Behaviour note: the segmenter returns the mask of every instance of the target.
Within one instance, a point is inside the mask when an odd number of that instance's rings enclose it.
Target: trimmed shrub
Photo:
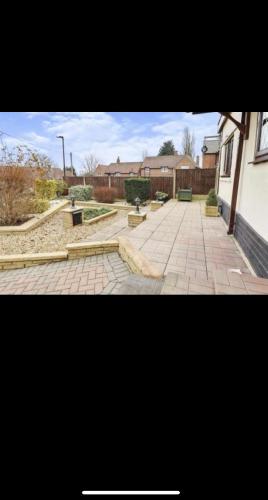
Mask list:
[[[217,195],[215,189],[211,189],[209,192],[206,203],[207,206],[218,206],[218,200]]]
[[[168,201],[169,197],[170,196],[166,193],[162,192],[156,192],[155,195],[157,201],[166,202]]]
[[[22,167],[12,166],[4,166],[0,168],[0,225],[13,225],[22,223],[28,219],[31,212],[31,203],[33,195],[32,192],[32,176],[30,171]]]
[[[34,198],[32,201],[32,211],[34,214],[36,213],[40,214],[45,212],[46,211],[50,208],[50,204],[48,199],[46,199]]]
[[[58,180],[56,181],[57,185],[57,197],[59,197],[63,195],[68,188],[68,184],[64,181],[62,180]]]
[[[86,186],[82,185],[78,185],[76,186],[72,186],[69,190],[69,197],[70,199],[73,195],[76,201],[89,201],[92,199],[93,187],[89,185]]]
[[[55,180],[37,179],[36,179],[35,183],[35,187],[36,197],[40,199],[45,199],[52,200],[56,198],[57,196],[57,182],[59,182]]]
[[[96,187],[94,190],[94,198],[95,198],[97,202],[110,203],[114,203],[117,193],[117,191],[115,188],[103,187]]]
[[[151,181],[147,178],[134,178],[132,179],[126,179],[125,181],[125,185],[126,199],[128,203],[135,204],[135,200],[138,196],[143,204],[145,202],[150,198]]]
[[[109,209],[102,208],[100,209],[84,209],[84,219],[86,220],[90,220],[92,219],[108,213],[112,211]]]

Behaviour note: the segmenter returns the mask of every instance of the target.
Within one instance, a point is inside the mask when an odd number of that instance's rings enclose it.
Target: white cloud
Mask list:
[[[48,137],[42,136],[39,135],[34,132],[24,133],[25,142],[27,140],[35,142],[37,145],[48,144],[50,143],[50,139]]]
[[[121,161],[142,161],[142,150],[147,150],[149,155],[156,155],[164,141],[172,139],[177,150],[180,151],[183,130],[185,126],[189,126],[196,136],[196,153],[201,154],[202,141],[205,135],[212,135],[217,133],[217,120],[215,116],[207,115],[192,116],[186,113],[156,113],[151,119],[155,122],[138,123],[130,113],[126,116],[114,115],[104,112],[30,112],[26,115],[30,120],[37,116],[44,116],[44,120],[39,123],[41,129],[23,135],[40,150],[40,147],[60,165],[62,164],[62,154],[61,143],[56,137],[61,134],[65,137],[66,157],[68,164],[69,152],[73,152],[75,165],[78,171],[85,154],[93,153],[102,163],[114,162],[119,154]]]

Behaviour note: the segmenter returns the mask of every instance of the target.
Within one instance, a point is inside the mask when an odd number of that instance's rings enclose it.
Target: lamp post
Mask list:
[[[65,156],[65,148],[64,137],[62,136],[57,136],[57,138],[62,140],[63,154],[63,160],[64,176],[64,180],[66,176],[66,171]]]
[[[136,206],[136,212],[139,213],[140,213],[139,206],[140,208],[141,201],[139,197],[138,196],[135,200]]]

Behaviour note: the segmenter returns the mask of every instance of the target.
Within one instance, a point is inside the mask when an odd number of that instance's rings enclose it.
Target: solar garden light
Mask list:
[[[135,200],[136,206],[136,212],[139,213],[140,213],[139,206],[140,208],[141,201],[139,197],[138,196]]]

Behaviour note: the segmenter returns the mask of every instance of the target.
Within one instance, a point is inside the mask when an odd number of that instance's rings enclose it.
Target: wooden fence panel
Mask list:
[[[122,199],[126,198],[125,197],[125,182],[126,178],[120,177],[111,177],[111,187],[116,189],[117,191],[117,198]]]
[[[84,178],[82,177],[77,177],[73,176],[75,177],[66,177],[66,183],[67,183],[69,187],[80,185],[84,185]]]
[[[180,189],[191,187],[193,194],[207,195],[210,189],[215,188],[216,174],[216,168],[204,170],[203,169],[187,170],[176,170],[176,193]]]
[[[212,169],[178,170],[176,172],[176,194],[179,188],[183,189],[191,186],[194,194],[207,195],[210,189],[215,187],[217,168]],[[150,177],[151,185],[151,191],[150,193],[151,199],[155,199],[155,193],[158,191],[164,192],[168,194],[171,199],[173,196],[173,177]],[[125,183],[126,177],[112,177],[110,178],[111,186],[117,189],[117,197],[121,199],[125,199]],[[85,177],[85,183],[94,187],[109,187],[109,178],[105,176],[92,176],[90,177]],[[80,185],[84,185],[84,177],[68,177],[66,180],[69,186]]]
[[[171,199],[173,196],[173,177],[150,177],[151,183],[151,199],[155,199],[155,192],[160,191],[168,194]]]

